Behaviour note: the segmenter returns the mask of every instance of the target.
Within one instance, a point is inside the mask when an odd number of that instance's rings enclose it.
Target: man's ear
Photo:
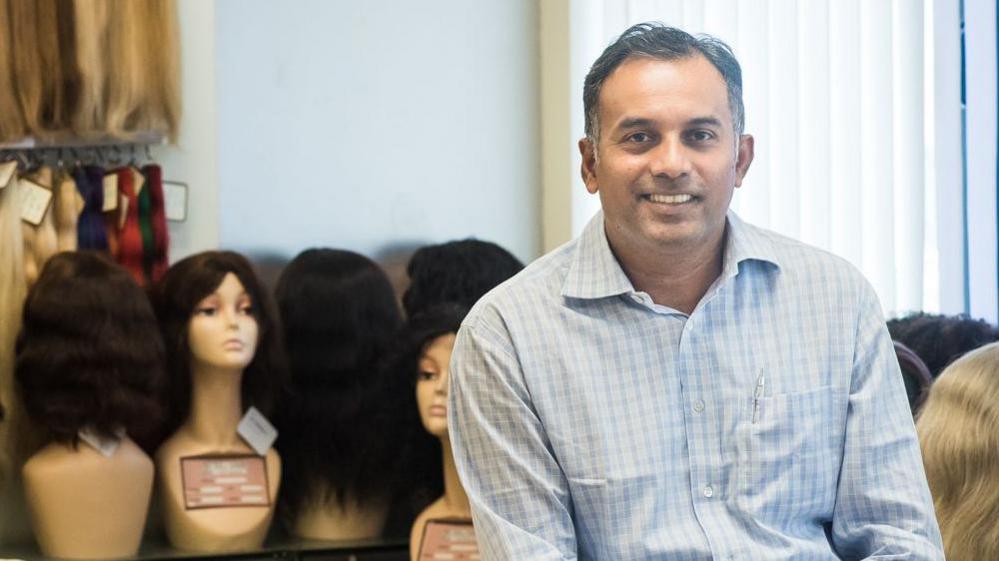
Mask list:
[[[578,142],[579,149],[582,157],[581,168],[581,175],[584,182],[589,193],[594,194],[598,192],[596,173],[595,169],[596,163],[596,147],[595,142],[588,137],[583,137]]]
[[[735,187],[740,187],[745,176],[754,158],[754,139],[752,135],[744,134],[740,136],[737,150],[736,173]]]

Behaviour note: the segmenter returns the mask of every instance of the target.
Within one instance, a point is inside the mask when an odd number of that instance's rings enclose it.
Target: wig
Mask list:
[[[925,405],[916,419],[926,473],[943,539],[946,558],[952,561],[975,561],[999,558],[999,423],[999,343],[992,343],[969,353],[948,366],[931,388]]]
[[[394,379],[394,404],[405,415],[402,439],[403,445],[399,453],[401,470],[396,479],[397,490],[388,526],[392,533],[408,531],[417,514],[444,493],[442,448],[439,439],[426,431],[422,423],[416,396],[416,384],[419,373],[420,360],[428,345],[440,336],[457,332],[469,308],[459,304],[446,303],[432,306],[408,319],[399,338],[399,342],[390,364],[390,371]]]
[[[901,343],[895,341],[893,343],[897,359],[899,363],[911,411],[914,415],[918,411],[925,398],[933,379],[926,365],[916,353]]]
[[[445,303],[456,303],[470,308],[485,293],[523,269],[523,264],[508,251],[493,243],[470,239],[423,247],[414,253],[407,267],[410,284],[403,297],[403,305],[407,316],[412,316],[435,305]]]
[[[253,315],[258,325],[258,342],[253,360],[244,370],[242,378],[242,403],[244,410],[253,405],[265,415],[272,415],[277,394],[285,387],[286,368],[279,323],[269,295],[263,290],[249,262],[240,254],[229,251],[207,251],[183,259],[172,266],[152,290],[154,306],[166,346],[168,370],[166,396],[168,407],[167,422],[161,437],[171,434],[186,420],[190,411],[191,389],[191,355],[188,339],[188,329],[191,318],[199,302],[214,292],[229,272],[236,276],[251,299]]]
[[[0,122],[0,143],[9,142],[19,140],[27,134],[26,126],[23,119],[17,91],[15,85],[13,52],[14,48],[14,35],[10,7],[11,0],[0,0],[0,115],[4,115]]]
[[[161,410],[157,398],[164,379],[164,350],[155,317],[146,295],[123,269],[100,254],[88,252],[64,252],[52,257],[44,267],[38,280],[28,293],[24,308],[22,328],[17,344],[16,379],[19,395],[30,418],[45,429],[52,440],[77,446],[79,430],[88,427],[105,437],[114,438],[117,429],[123,428],[139,445],[147,445],[161,418]]]
[[[991,342],[999,341],[999,328],[983,320],[975,320],[964,315],[950,316],[916,313],[905,317],[888,321],[887,325],[893,340],[900,342],[916,353],[924,362],[934,378],[940,375],[946,366],[967,352]]]
[[[106,81],[105,75],[107,62],[105,59],[109,5],[106,0],[73,0],[75,27],[75,52],[79,82],[79,96],[76,110],[72,120],[72,129],[76,135],[84,137],[96,136],[104,127],[105,110],[104,104]]]
[[[284,328],[284,339],[290,362],[292,385],[277,417],[280,436],[277,444],[283,458],[285,473],[281,499],[289,524],[307,504],[338,502],[343,507],[349,498],[362,506],[369,500],[386,500],[391,496],[388,484],[399,444],[390,437],[400,425],[400,413],[392,404],[381,365],[402,321],[392,287],[381,267],[366,257],[349,251],[329,249],[312,249],[302,252],[286,266],[277,283],[276,297]]]

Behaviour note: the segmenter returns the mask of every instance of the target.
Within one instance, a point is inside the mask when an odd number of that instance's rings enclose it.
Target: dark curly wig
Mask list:
[[[439,439],[426,431],[421,421],[416,394],[416,384],[419,373],[419,362],[427,346],[437,337],[457,332],[468,310],[464,305],[444,303],[433,306],[408,319],[399,338],[399,344],[391,360],[391,371],[395,381],[395,406],[405,414],[403,445],[400,451],[399,472],[397,476],[397,495],[390,518],[389,528],[398,532],[407,532],[416,516],[428,505],[444,493],[442,450]]]
[[[18,338],[15,374],[19,394],[29,417],[44,428],[52,440],[77,446],[79,430],[87,426],[104,437],[113,437],[119,428],[124,428],[131,438],[148,450],[163,413],[158,397],[165,379],[164,348],[154,313],[145,293],[126,270],[99,254],[88,252],[64,252],[51,257],[29,293],[24,307],[22,329]]]
[[[329,249],[308,249],[287,264],[278,281],[275,292],[283,323],[284,339],[291,367],[291,389],[279,405],[277,420],[280,436],[276,444],[285,462],[281,501],[284,520],[289,525],[307,504],[337,501],[344,506],[348,497],[362,505],[370,499],[389,499],[388,481],[396,455],[399,411],[391,406],[381,364],[401,324],[401,316],[391,284],[382,269],[367,257],[348,251]]]
[[[410,283],[402,299],[407,318],[438,304],[453,303],[470,308],[487,292],[523,269],[523,264],[508,251],[494,243],[472,239],[467,239],[422,247],[413,254],[407,267]]]
[[[969,351],[995,341],[999,341],[999,328],[983,320],[976,320],[964,315],[951,316],[915,313],[905,317],[888,321],[887,325],[892,339],[905,345],[919,356],[926,365],[934,379],[951,363]]]
[[[167,352],[167,422],[160,436],[165,437],[174,432],[186,419],[190,412],[191,386],[191,354],[188,341],[188,329],[191,318],[198,303],[217,289],[227,274],[232,273],[237,277],[252,302],[253,315],[258,325],[258,342],[253,359],[244,370],[242,380],[242,404],[244,409],[254,406],[265,415],[272,415],[278,395],[285,387],[287,369],[282,342],[279,322],[269,295],[262,287],[250,263],[240,254],[229,251],[207,251],[186,258],[171,266],[160,281],[153,287],[152,300]]]

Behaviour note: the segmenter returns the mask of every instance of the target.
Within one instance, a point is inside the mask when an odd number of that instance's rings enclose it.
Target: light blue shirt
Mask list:
[[[837,257],[743,222],[730,212],[722,273],[690,315],[655,304],[647,294],[636,291],[612,254],[598,214],[579,238],[538,260],[482,299],[467,317],[457,338],[451,365],[449,424],[456,464],[470,500],[482,559],[499,561],[568,560],[724,560],[943,559],[941,543],[901,375],[875,293],[858,271]]]

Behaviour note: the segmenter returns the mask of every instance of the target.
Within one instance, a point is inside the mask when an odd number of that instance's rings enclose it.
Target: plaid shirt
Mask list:
[[[580,237],[537,261],[482,299],[467,317],[458,336],[451,364],[449,423],[456,464],[472,505],[482,560],[726,560],[943,559],[940,537],[899,369],[876,296],[862,276],[842,259],[742,222],[730,212],[722,272],[690,316],[654,303],[647,294],[636,291],[612,254],[598,213]]]

